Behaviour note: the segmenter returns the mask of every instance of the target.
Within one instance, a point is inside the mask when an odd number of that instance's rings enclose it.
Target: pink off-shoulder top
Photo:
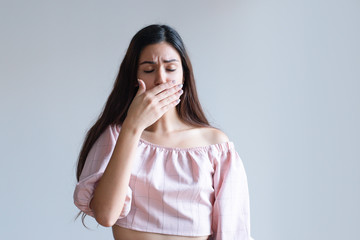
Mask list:
[[[133,166],[124,207],[115,225],[139,231],[186,236],[199,236],[212,235],[214,240],[253,240],[250,234],[250,220],[249,197],[247,179],[243,164],[231,141],[202,147],[184,148],[172,148],[155,145],[140,138],[138,145],[137,153]],[[109,125],[97,140],[88,154],[86,162],[74,192],[74,203],[82,211],[89,215],[94,216],[89,206],[94,190],[110,159],[120,131],[120,125]]]

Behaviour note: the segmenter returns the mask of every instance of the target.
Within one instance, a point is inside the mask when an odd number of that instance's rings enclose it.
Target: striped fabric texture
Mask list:
[[[225,142],[201,147],[185,148],[172,148],[160,146],[140,139],[129,183],[125,205],[116,224],[122,227],[139,231],[186,236],[202,236],[211,235],[213,240],[253,240],[250,234],[250,208],[247,178],[243,164],[232,142]],[[89,206],[94,190],[110,159],[116,143],[121,127],[117,125],[109,125],[95,143],[89,153],[83,170],[74,192],[74,203],[82,211],[89,215],[94,216]]]

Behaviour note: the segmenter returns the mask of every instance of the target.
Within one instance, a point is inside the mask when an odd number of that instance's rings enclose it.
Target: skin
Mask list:
[[[106,227],[113,226],[113,233],[116,240],[138,239],[145,240],[180,240],[187,239],[204,240],[209,236],[195,237],[178,236],[136,231],[114,225],[123,207],[132,169],[132,165],[140,138],[158,145],[169,147],[178,147],[183,148],[203,146],[230,141],[225,134],[215,128],[196,128],[188,125],[179,118],[175,108],[182,93],[183,73],[180,56],[172,46],[165,42],[157,43],[144,48],[139,59],[139,66],[137,74],[139,81],[139,89],[130,106],[125,121],[124,121],[111,158],[107,167],[94,192],[94,196],[90,204],[98,223]]]

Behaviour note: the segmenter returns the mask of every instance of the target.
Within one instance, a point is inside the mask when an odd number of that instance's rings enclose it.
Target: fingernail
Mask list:
[[[178,87],[181,88],[183,87],[183,84],[179,84]]]
[[[177,102],[178,104],[180,101],[180,99],[178,99]]]

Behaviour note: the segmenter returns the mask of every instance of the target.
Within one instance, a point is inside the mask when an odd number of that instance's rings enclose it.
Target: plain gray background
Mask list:
[[[154,23],[165,23],[177,29],[186,44],[194,69],[201,102],[211,123],[225,132],[235,144],[247,171],[250,192],[252,236],[257,240],[359,239],[360,191],[360,152],[359,147],[360,123],[360,0],[313,0],[293,1],[289,0],[193,1],[13,1],[0,2],[0,90],[1,122],[0,239],[112,239],[111,229],[100,227],[90,216],[85,221],[92,230],[84,229],[80,219],[73,221],[78,209],[73,205],[72,196],[75,184],[75,165],[85,133],[93,124],[104,105],[131,37],[144,26]]]

